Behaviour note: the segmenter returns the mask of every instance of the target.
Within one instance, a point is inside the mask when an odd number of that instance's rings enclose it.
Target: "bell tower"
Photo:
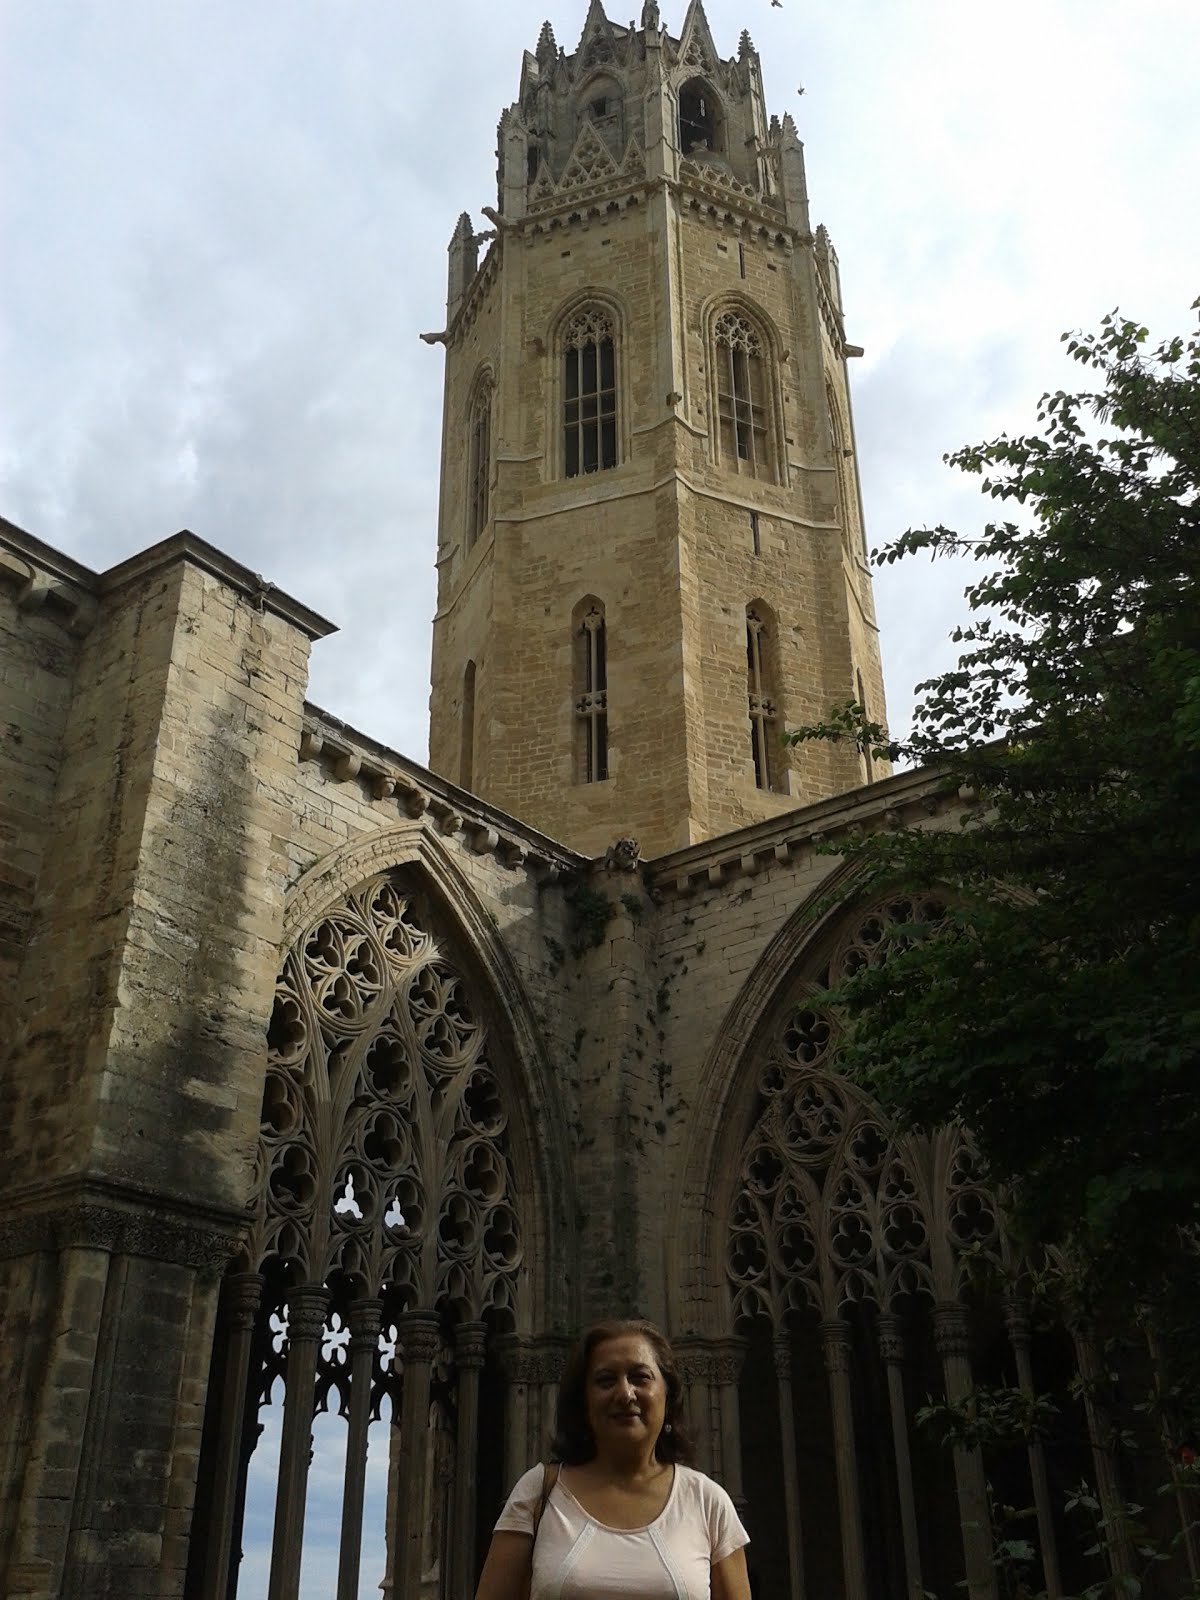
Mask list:
[[[883,720],[883,688],[848,396],[846,343],[836,256],[824,230],[810,228],[802,148],[791,116],[767,118],[757,52],[744,31],[735,58],[719,57],[700,0],[692,0],[677,37],[647,0],[638,27],[613,24],[592,0],[577,48],[561,50],[548,23],[523,63],[519,99],[499,119],[498,200],[482,233],[461,215],[450,244],[446,330],[425,337],[446,347],[437,603],[433,649],[430,758],[433,769],[586,854],[632,833],[649,857],[853,788],[875,777],[858,753],[839,744],[784,748],[779,733],[854,697]]]

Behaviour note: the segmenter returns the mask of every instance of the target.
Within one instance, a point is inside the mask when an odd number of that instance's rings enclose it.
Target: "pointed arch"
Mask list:
[[[486,531],[490,520],[493,420],[495,377],[492,367],[486,366],[479,371],[472,385],[466,413],[467,452],[466,521],[464,532],[464,551],[469,552]]]
[[[570,296],[551,318],[546,337],[547,366],[546,379],[547,472],[551,478],[575,478],[618,467],[628,459],[630,450],[630,402],[626,349],[630,315],[623,301],[607,289],[585,288]]]
[[[205,1593],[225,1593],[236,1562],[260,1412],[283,1384],[279,1465],[261,1464],[276,1497],[270,1592],[294,1593],[301,1569],[314,1416],[330,1409],[347,1421],[339,1589],[357,1593],[371,1425],[389,1463],[388,1574],[398,1592],[412,1593],[429,1564],[450,1563],[457,1593],[475,1580],[482,1472],[488,1501],[504,1491],[496,1428],[518,1447],[522,1418],[515,1390],[499,1376],[505,1334],[527,1335],[569,1321],[563,1239],[572,1203],[562,1110],[518,974],[479,900],[442,845],[421,824],[402,824],[338,850],[303,875],[285,910],[286,937],[266,1046],[261,1121],[243,1256],[225,1277],[200,1472],[202,1500],[214,1508],[206,1544],[195,1548],[194,1572]]]
[[[769,482],[787,482],[786,458],[782,448],[782,398],[779,377],[783,351],[777,328],[765,310],[745,294],[722,293],[709,299],[701,309],[701,327],[709,389],[710,454],[721,468]]]

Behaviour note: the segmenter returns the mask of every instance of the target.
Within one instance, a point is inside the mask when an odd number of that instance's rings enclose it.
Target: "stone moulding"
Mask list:
[[[316,762],[338,783],[357,782],[375,804],[395,803],[417,827],[428,816],[441,836],[450,837],[463,833],[473,854],[492,854],[502,865],[515,870],[525,865],[541,883],[581,864],[582,858],[507,817],[482,806],[463,790],[440,795],[436,790],[441,784],[432,773],[424,773],[426,784],[401,769],[399,761],[388,761],[386,753],[351,741],[349,730],[333,729],[309,707],[298,751],[298,762]],[[409,831],[402,822],[397,829],[391,826],[373,839],[386,841]]]
[[[94,1181],[64,1192],[59,1184],[30,1194],[20,1209],[12,1210],[0,1225],[0,1260],[78,1248],[142,1257],[190,1267],[208,1275],[219,1275],[240,1248],[247,1221],[241,1213],[180,1207],[173,1199]]]
[[[876,822],[893,830],[917,815],[934,815],[960,803],[956,789],[948,789],[941,775],[923,770],[917,773],[904,773],[825,802],[821,802],[662,857],[649,864],[650,879],[657,892],[685,897],[720,885],[738,875],[753,876],[776,864],[785,865],[804,850],[814,850],[833,838],[851,836]]]

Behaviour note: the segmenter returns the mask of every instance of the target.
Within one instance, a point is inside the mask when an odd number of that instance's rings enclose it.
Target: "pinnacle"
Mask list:
[[[739,56],[743,58],[747,56],[755,53],[753,42],[749,31],[744,29],[740,35],[739,44]]]
[[[543,24],[538,40],[535,53],[537,60],[543,63],[554,58],[557,54],[557,46],[552,26],[547,19]]]

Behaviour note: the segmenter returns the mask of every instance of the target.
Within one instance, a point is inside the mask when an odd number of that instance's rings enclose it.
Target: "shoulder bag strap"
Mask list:
[[[533,1529],[533,1543],[535,1543],[549,1497],[559,1476],[560,1466],[556,1463],[547,1463],[544,1468],[542,1488],[534,1518]]]

